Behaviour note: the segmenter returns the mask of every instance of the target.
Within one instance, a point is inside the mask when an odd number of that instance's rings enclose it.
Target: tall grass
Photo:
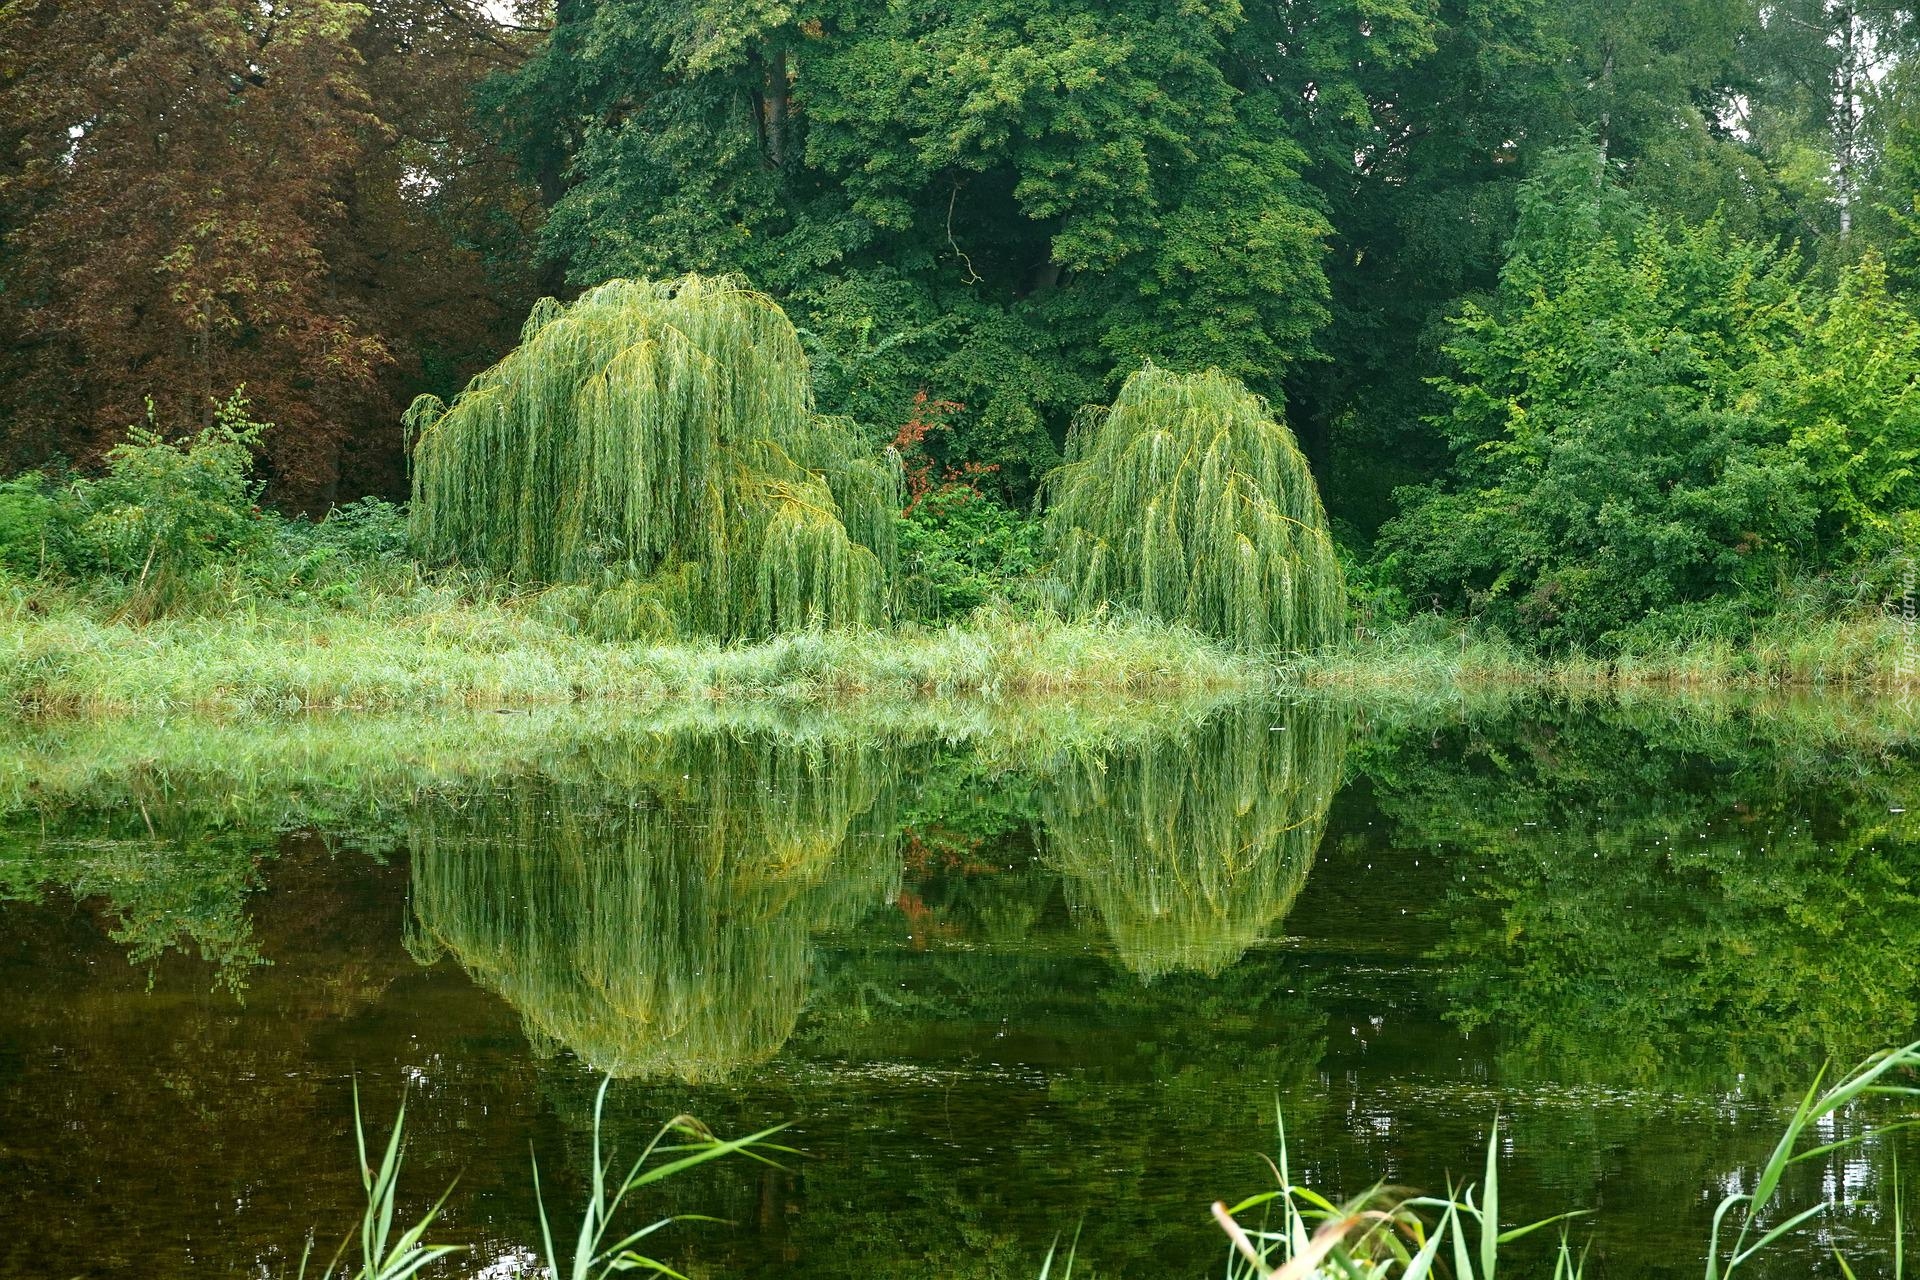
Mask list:
[[[555,1223],[541,1186],[537,1159],[533,1161],[531,1176],[542,1240],[545,1280],[607,1280],[612,1275],[638,1271],[671,1277],[680,1275],[672,1267],[637,1251],[641,1242],[678,1222],[715,1220],[688,1214],[669,1215],[625,1231],[614,1224],[634,1193],[712,1161],[735,1154],[773,1166],[769,1153],[792,1154],[768,1140],[788,1126],[777,1125],[739,1139],[720,1139],[693,1117],[679,1114],[662,1125],[623,1174],[617,1176],[603,1138],[603,1114],[610,1078],[602,1080],[593,1106],[591,1158],[586,1200],[574,1235],[557,1237],[569,1247],[556,1247]],[[366,1202],[356,1229],[348,1233],[321,1275],[321,1280],[410,1280],[434,1264],[462,1251],[462,1246],[427,1242],[452,1189],[412,1223],[401,1227],[396,1221],[399,1180],[404,1162],[405,1101],[403,1097],[378,1167],[371,1162],[356,1080],[353,1091],[356,1146]],[[359,1266],[341,1267],[356,1233],[360,1241]],[[311,1239],[303,1251],[298,1276],[305,1280],[313,1256]]]
[[[359,1268],[348,1271],[338,1269],[354,1235],[348,1234],[321,1276],[326,1280],[406,1280],[438,1261],[459,1251],[459,1246],[425,1243],[425,1237],[438,1219],[452,1187],[420,1218],[395,1234],[396,1199],[402,1166],[406,1105],[403,1098],[378,1168],[369,1161],[367,1137],[356,1079],[353,1089],[354,1119],[358,1164],[366,1203],[358,1230],[361,1247]],[[304,1279],[311,1256],[311,1240],[301,1260],[300,1274]]]
[[[1312,655],[1290,657],[1281,664],[1284,680],[1311,687],[1452,696],[1498,687],[1570,691],[1603,690],[1702,691],[1796,688],[1843,692],[1904,689],[1920,681],[1904,655],[1910,640],[1901,619],[1877,609],[1838,616],[1784,617],[1763,622],[1746,635],[1690,638],[1604,656],[1573,651],[1546,656],[1524,647],[1498,631],[1441,615],[1426,615],[1359,636]]]
[[[1379,1184],[1342,1203],[1292,1181],[1283,1122],[1275,1170],[1278,1186],[1230,1207],[1216,1202],[1212,1213],[1230,1241],[1228,1275],[1249,1280],[1426,1280],[1444,1262],[1455,1280],[1498,1280],[1505,1248],[1531,1234],[1588,1212],[1579,1209],[1528,1224],[1503,1228],[1500,1224],[1497,1120],[1489,1140],[1482,1182],[1451,1189],[1445,1197],[1391,1195]],[[1824,1070],[1808,1088],[1749,1188],[1727,1194],[1715,1210],[1705,1250],[1703,1280],[1732,1280],[1761,1254],[1840,1206],[1833,1198],[1802,1205],[1785,1201],[1785,1181],[1788,1171],[1859,1145],[1871,1134],[1885,1134],[1920,1124],[1920,1119],[1904,1118],[1835,1139],[1824,1138],[1823,1124],[1868,1097],[1920,1098],[1920,1086],[1890,1083],[1890,1077],[1920,1071],[1920,1041],[1873,1055],[1823,1091]],[[1583,1280],[1587,1251],[1576,1251],[1564,1229],[1553,1259],[1553,1280]],[[1903,1280],[1904,1262],[1900,1220],[1901,1197],[1896,1168],[1892,1197],[1894,1280]],[[1278,1206],[1279,1225],[1248,1229],[1238,1215]],[[1836,1252],[1838,1263],[1849,1278],[1854,1268]]]
[[[789,1152],[787,1148],[774,1146],[767,1140],[788,1126],[779,1124],[742,1139],[720,1140],[691,1116],[680,1115],[663,1124],[618,1182],[611,1182],[610,1156],[604,1148],[602,1121],[605,1098],[611,1079],[603,1080],[594,1102],[589,1192],[570,1250],[556,1248],[553,1223],[540,1187],[537,1159],[533,1166],[533,1179],[548,1280],[604,1280],[613,1274],[638,1271],[676,1278],[680,1275],[668,1265],[637,1251],[638,1244],[676,1222],[713,1219],[671,1214],[616,1236],[615,1221],[632,1193],[716,1159],[737,1153],[770,1165],[774,1163],[763,1152]],[[656,1155],[672,1157],[649,1167]],[[685,1142],[667,1144],[668,1137],[683,1137]]]

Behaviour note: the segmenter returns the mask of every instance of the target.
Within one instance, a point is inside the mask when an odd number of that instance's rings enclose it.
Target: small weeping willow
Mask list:
[[[1313,478],[1289,430],[1274,420],[1263,401],[1218,369],[1186,376],[1149,365],[1128,378],[1111,408],[1082,415],[1069,435],[1068,461],[1048,478],[1047,536],[1054,555],[1054,574],[1072,613],[1084,615],[1114,603],[1187,625],[1246,649],[1271,646],[1306,651],[1337,637],[1345,616],[1345,584]]]
[[[898,871],[888,800],[873,779],[894,776],[876,748],[799,744],[781,739],[704,736],[622,742],[560,762],[541,774],[513,779],[477,796],[428,802],[415,819],[413,837],[414,953],[424,961],[443,949],[521,1012],[531,1041],[544,1051],[567,1047],[596,1070],[618,1076],[710,1081],[777,1054],[797,1023],[809,988],[813,931],[847,926],[897,892]]]
[[[614,279],[567,306],[545,299],[532,310],[517,350],[475,378],[451,406],[422,396],[406,414],[407,430],[415,435],[412,519],[415,542],[427,558],[489,567],[529,583],[584,585],[580,620],[596,632],[653,635],[678,630],[730,638],[879,621],[895,559],[894,520],[900,505],[898,460],[863,456],[849,424],[813,413],[807,361],[796,332],[777,304],[733,278],[689,276],[669,282]]]
[[[1217,976],[1284,917],[1305,883],[1344,764],[1344,727],[1336,712],[1302,706],[1280,714],[1253,708],[1226,713],[1194,733],[1164,738],[1109,758],[1089,757],[1073,760],[1040,796],[1046,856],[1064,874],[1070,908],[1100,917],[1124,965],[1146,981],[1183,969]]]

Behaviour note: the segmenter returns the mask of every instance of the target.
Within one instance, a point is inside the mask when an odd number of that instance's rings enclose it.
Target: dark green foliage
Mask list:
[[[384,588],[419,585],[402,509],[378,499],[365,499],[337,508],[321,520],[287,519],[255,506],[262,487],[255,473],[255,448],[269,427],[249,420],[246,400],[238,393],[216,412],[211,426],[180,439],[168,439],[155,424],[133,429],[127,441],[110,451],[98,476],[58,477],[32,472],[0,483],[0,571],[43,585],[78,589],[117,615],[143,621],[163,613],[220,608],[268,597],[294,603],[365,605]]]
[[[931,457],[1016,512],[1064,460],[1074,419],[1142,365],[1237,378],[1292,430],[1380,611],[1435,608],[1487,618],[1531,645],[1606,651],[1746,630],[1786,600],[1856,601],[1890,590],[1915,538],[1912,291],[1919,285],[1920,25],[1909,12],[1793,0],[1447,0],[1247,6],[1232,0],[976,0],[725,5],[718,0],[567,0],[502,8],[468,0],[380,0],[302,29],[319,78],[292,97],[209,90],[166,105],[179,155],[247,155],[315,182],[284,240],[253,234],[251,216],[161,221],[146,240],[69,214],[117,202],[151,162],[121,106],[153,102],[69,48],[108,35],[147,60],[191,46],[39,3],[12,22],[36,64],[74,72],[60,112],[21,90],[24,170],[0,223],[29,257],[0,386],[91,466],[107,439],[40,421],[54,381],[106,377],[122,413],[143,391],[186,410],[235,351],[274,352],[267,479],[314,512],[336,497],[334,477],[380,469],[362,406],[469,368],[532,280],[577,304],[537,306],[520,360],[485,373],[424,448],[417,527],[429,555],[550,587],[545,612],[602,637],[743,636],[910,616],[939,621],[1018,590],[1034,556],[1021,521],[956,497],[897,521],[880,446],[927,396],[952,406]],[[0,567],[109,579],[145,614],[202,597],[216,558],[255,559],[139,439],[113,474],[171,495],[166,511],[128,492],[103,493],[100,520],[37,481],[0,489]],[[704,366],[722,329],[657,324],[680,285],[655,286],[651,336],[614,359],[604,306],[626,279],[724,281],[706,297],[736,302],[759,406],[721,411]],[[305,593],[345,559],[282,529],[265,560]],[[1230,604],[1149,607],[1253,644],[1244,591]],[[1071,565],[1077,608],[1161,594]],[[134,275],[179,283],[163,305],[122,299]],[[429,243],[454,251],[442,270],[392,268]],[[92,249],[107,244],[153,271],[102,273]],[[175,212],[246,197],[169,189]],[[894,537],[910,542],[911,582],[890,581]],[[680,434],[638,428],[669,404]],[[253,31],[252,11],[194,30]],[[373,121],[399,133],[372,163]],[[521,187],[494,164],[509,151],[525,166]],[[482,275],[511,295],[477,306]],[[542,261],[513,253],[537,234]]]
[[[1439,421],[1456,454],[1447,482],[1402,493],[1406,509],[1382,533],[1387,568],[1417,606],[1472,612],[1543,646],[1610,650],[1744,632],[1791,596],[1806,596],[1794,580],[1813,574],[1857,575],[1868,562],[1903,556],[1912,545],[1920,453],[1920,320],[1887,289],[1885,268],[1874,254],[1840,271],[1831,294],[1808,287],[1790,255],[1732,234],[1718,217],[1695,225],[1657,214],[1606,182],[1589,157],[1569,152],[1524,190],[1521,222],[1495,299],[1463,310],[1447,347],[1455,371],[1440,382],[1451,408]]]
[[[315,602],[338,607],[368,606],[382,589],[403,589],[420,584],[421,575],[411,550],[406,509],[378,498],[367,498],[333,509],[320,521],[269,519],[272,538],[238,566],[247,586],[295,603]]]
[[[1808,1065],[1850,1058],[1910,1035],[1920,1014],[1920,983],[1903,959],[1920,924],[1920,850],[1902,807],[1915,779],[1912,755],[1899,749],[1869,765],[1807,724],[1768,728],[1731,707],[1700,717],[1673,703],[1597,708],[1535,703],[1502,720],[1431,727],[1369,743],[1364,769],[1392,826],[1391,847],[1441,861],[1449,887],[1428,913],[1445,931],[1437,948],[1449,1016],[1475,1033],[1492,1035],[1510,1072],[1571,1080],[1720,1082],[1739,1075],[1755,1089],[1796,1088]]]
[[[0,566],[19,576],[39,576],[65,569],[76,557],[75,513],[70,502],[64,502],[64,487],[40,472],[28,472],[0,483]]]
[[[1324,314],[1323,217],[1298,171],[1306,156],[1267,94],[1247,91],[1248,68],[1274,54],[1238,4],[1050,1],[1011,7],[993,0],[875,6],[840,2],[754,8],[641,2],[560,5],[552,37],[523,70],[490,86],[487,97],[535,167],[569,176],[544,230],[545,243],[579,285],[619,276],[736,271],[778,294],[814,342],[825,406],[873,422],[897,422],[919,386],[970,406],[957,436],[972,460],[995,462],[1017,497],[1036,481],[1075,409],[1111,394],[1110,373],[1152,358],[1177,369],[1216,365],[1271,392],[1288,365],[1306,354]]]

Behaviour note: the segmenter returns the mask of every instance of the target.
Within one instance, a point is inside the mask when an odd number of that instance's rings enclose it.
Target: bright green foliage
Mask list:
[[[1046,858],[1066,876],[1068,902],[1102,920],[1125,966],[1148,981],[1178,970],[1220,975],[1284,917],[1305,885],[1342,772],[1346,736],[1342,716],[1323,707],[1300,707],[1283,713],[1254,705],[1222,714],[1195,732],[1158,738],[1135,750],[1076,759],[1040,793]]]
[[[1885,264],[1872,254],[1855,266],[1842,271],[1835,291],[1808,320],[1804,339],[1769,368],[1762,400],[1781,415],[1793,452],[1805,468],[1819,513],[1815,527],[1815,555],[1824,563],[1890,550],[1909,550],[1917,532],[1913,513],[1920,508],[1920,326],[1920,316],[1888,291]]]
[[[967,484],[956,484],[931,491],[900,518],[899,541],[902,575],[900,591],[905,609],[932,622],[958,617],[1006,592],[1019,590],[1039,564],[1039,526],[1037,520],[1025,517]]]
[[[1811,547],[1815,507],[1806,471],[1759,392],[1764,375],[1794,339],[1799,316],[1791,263],[1772,251],[1730,235],[1716,220],[1692,227],[1655,215],[1604,184],[1587,158],[1568,154],[1523,193],[1521,222],[1494,301],[1464,309],[1448,347],[1457,371],[1442,384],[1452,408],[1441,422],[1457,455],[1451,484],[1402,494],[1407,510],[1382,532],[1394,571],[1415,603],[1478,612],[1550,645],[1620,646],[1632,628],[1686,631],[1725,625],[1770,606],[1784,577]]]
[[[108,453],[105,475],[73,484],[69,494],[79,548],[99,570],[134,581],[136,588],[153,587],[156,595],[194,573],[255,544],[263,532],[256,503],[261,485],[252,475],[254,450],[269,425],[250,421],[245,397],[238,390],[218,411],[212,425],[176,443],[164,439],[155,420],[131,430],[128,439]]]
[[[779,306],[734,279],[689,277],[670,282],[612,280],[569,306],[544,301],[528,320],[519,349],[475,379],[450,407],[424,396],[408,417],[421,436],[415,458],[413,521],[416,541],[428,558],[486,566],[535,583],[585,583],[604,590],[592,607],[597,630],[685,630],[730,637],[880,620],[893,556],[898,468],[860,454],[845,424],[814,414],[801,342]]]
[[[174,441],[165,437],[151,411],[147,425],[131,428],[127,439],[108,452],[100,475],[67,480],[30,472],[0,483],[0,567],[22,576],[101,587],[118,612],[141,620],[189,601],[222,572],[267,548],[277,523],[263,518],[256,504],[262,485],[254,476],[254,453],[269,425],[251,421],[245,396],[237,390],[202,430]]]
[[[1055,575],[1076,614],[1119,604],[1218,636],[1244,648],[1272,646],[1299,651],[1322,645],[1340,633],[1345,615],[1344,579],[1312,476],[1290,432],[1241,383],[1217,370],[1185,376],[1150,365],[1129,377],[1111,408],[1082,420],[1069,442],[1070,461],[1049,478],[1048,539],[1057,556]]]

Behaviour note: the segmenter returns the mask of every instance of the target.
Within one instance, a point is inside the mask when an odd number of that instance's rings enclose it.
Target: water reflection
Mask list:
[[[733,1133],[790,1118],[808,1158],[788,1173],[690,1177],[661,1208],[718,1213],[744,1226],[674,1246],[687,1274],[948,1274],[969,1264],[1028,1275],[1053,1235],[1088,1215],[1082,1255],[1114,1275],[1200,1270],[1219,1244],[1203,1205],[1263,1186],[1273,1103],[1283,1099],[1303,1174],[1349,1192],[1380,1177],[1431,1190],[1476,1164],[1488,1117],[1507,1117],[1514,1151],[1501,1189],[1516,1218],[1593,1205],[1596,1270],[1640,1277],[1695,1275],[1712,1191],[1751,1175],[1778,1133],[1777,1103],[1820,1065],[1912,1036],[1920,999],[1920,849],[1906,825],[1917,770],[1905,744],[1725,712],[1537,704],[1503,716],[1449,713],[1385,724],[1314,706],[1107,724],[1064,745],[1046,735],[912,732],[879,724],[673,728],[493,717],[442,726],[315,725],[286,740],[240,729],[107,730],[0,746],[0,895],[0,1102],[0,1155],[23,1198],[0,1214],[0,1273],[45,1257],[95,1257],[108,1275],[137,1250],[147,1275],[282,1273],[311,1223],[339,1221],[355,1199],[348,1073],[376,1090],[415,1078],[419,1187],[462,1179],[453,1226],[497,1257],[534,1239],[526,1145],[564,1183],[599,1068],[635,1078],[615,1090],[624,1144],[684,1108]],[[1863,1199],[1885,1187],[1892,1151],[1882,1144],[1804,1176]],[[1755,1275],[1799,1278],[1825,1258],[1815,1249]]]
[[[891,896],[896,877],[889,796],[899,769],[899,753],[870,746],[764,737],[688,736],[616,739],[479,791],[423,804],[415,817],[412,850],[415,951],[428,962],[441,947],[521,1012],[536,1047],[569,1049],[595,1069],[621,1077],[670,1076],[689,1081],[713,1079],[775,1055],[794,1028],[807,996],[811,934],[853,920]]]
[[[1344,717],[1325,706],[1299,706],[1281,710],[1247,706],[1216,716],[1190,733],[1162,735],[1118,752],[1078,757],[1041,787],[1038,804],[1048,860],[1065,876],[1068,899],[1077,912],[1099,919],[1126,967],[1146,981],[1180,969],[1218,976],[1285,917],[1306,881],[1341,774],[1345,743]]]
[[[1823,1056],[1843,1063],[1911,1037],[1920,1026],[1920,969],[1913,957],[1920,932],[1920,833],[1905,811],[1920,804],[1920,776],[1908,756],[1850,754],[1798,738],[1760,736],[1740,717],[1683,717],[1664,707],[1540,705],[1527,717],[1422,730],[1417,741],[1377,744],[1376,791],[1399,845],[1448,871],[1427,912],[1445,927],[1435,951],[1450,1017],[1466,1030],[1491,1034],[1514,1075],[1712,1089],[1798,1088]]]

